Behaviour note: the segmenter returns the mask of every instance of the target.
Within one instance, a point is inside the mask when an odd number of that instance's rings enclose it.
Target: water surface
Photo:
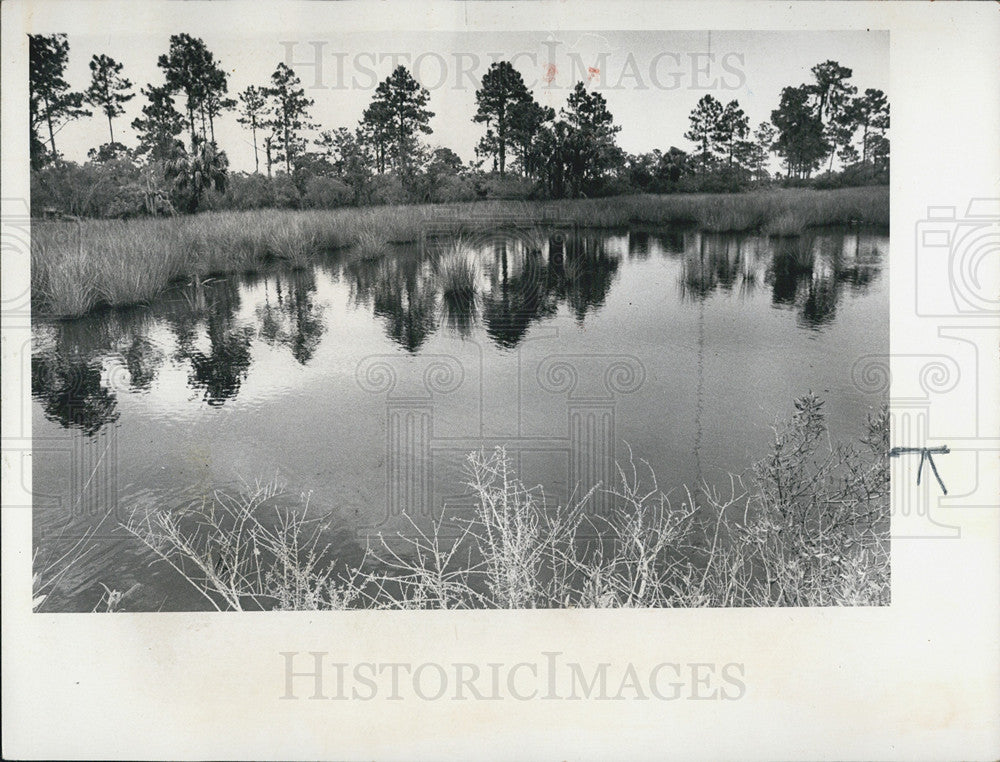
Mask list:
[[[556,229],[498,230],[461,243],[432,238],[370,261],[345,250],[325,255],[308,271],[274,266],[262,272],[179,285],[149,307],[104,311],[76,321],[34,321],[32,351],[34,535],[40,554],[56,552],[69,539],[99,525],[100,551],[70,572],[51,604],[56,610],[91,610],[106,586],[131,592],[127,610],[203,609],[205,601],[116,527],[133,509],[180,508],[218,491],[277,476],[293,494],[310,493],[311,511],[331,517],[329,539],[338,554],[351,559],[371,531],[396,531],[402,510],[418,518],[468,509],[461,464],[469,450],[504,444],[526,482],[541,485],[553,504],[613,477],[613,463],[632,452],[648,461],[666,492],[743,470],[764,452],[775,421],[790,415],[793,398],[811,391],[824,398],[834,437],[860,435],[866,414],[883,401],[851,384],[851,367],[860,356],[888,350],[887,236],[873,231],[826,229],[795,238],[711,234],[679,229],[589,233]],[[448,272],[469,270],[472,283],[449,283]],[[608,511],[611,504],[597,496],[591,510]]]

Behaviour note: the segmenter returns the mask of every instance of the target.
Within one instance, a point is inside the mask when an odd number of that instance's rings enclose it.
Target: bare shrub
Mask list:
[[[235,496],[217,492],[212,498],[185,510],[157,510],[133,513],[125,528],[206,598],[214,608],[236,610],[307,610],[348,607],[356,597],[356,588],[337,579],[327,546],[320,544],[324,525],[308,516],[308,499],[303,498],[301,511],[283,504],[278,498],[284,494],[278,484],[273,481],[252,485]]]

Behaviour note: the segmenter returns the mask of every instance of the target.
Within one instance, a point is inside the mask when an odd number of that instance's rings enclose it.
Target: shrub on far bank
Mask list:
[[[472,201],[479,197],[474,183],[470,178],[456,175],[444,175],[433,179],[428,185],[426,199],[427,203],[454,203]]]
[[[347,205],[353,200],[354,192],[349,185],[334,177],[328,176],[315,176],[307,179],[302,197],[302,204],[304,208],[331,209]]]
[[[825,172],[812,179],[809,186],[818,189],[830,189],[889,184],[889,169],[876,168],[870,165],[855,165],[838,172]]]
[[[404,176],[394,171],[372,176],[362,173],[348,178],[340,175],[330,162],[314,162],[297,169],[292,175],[277,171],[272,175],[236,172],[225,173],[222,190],[207,186],[197,201],[197,211],[244,211],[264,209],[334,209],[346,206],[379,206],[495,200],[500,201],[549,200],[543,184],[512,171],[501,178],[499,173],[473,171],[453,162],[435,161]],[[62,161],[31,172],[32,214],[38,218],[53,213],[96,218],[122,218],[186,211],[191,205],[174,178],[168,177],[162,164],[138,163],[136,157],[127,151],[96,153],[84,164]],[[742,168],[719,165],[696,170],[680,164],[656,168],[631,160],[614,172],[609,172],[586,183],[585,196],[591,198],[634,196],[640,194],[737,194],[782,188],[839,189],[887,184],[888,169],[858,164],[837,172],[826,172],[809,179],[754,174]]]
[[[410,194],[406,190],[400,177],[394,173],[388,173],[381,175],[375,175],[367,184],[365,196],[369,205],[391,205],[406,204],[411,202]]]
[[[146,189],[142,170],[128,160],[116,159],[105,162],[89,162],[83,165],[63,163],[30,172],[31,215],[41,218],[51,212],[88,217],[119,218],[134,216],[146,213]]]
[[[265,176],[253,174],[248,175],[240,174],[234,174],[230,176],[230,180],[225,194],[219,198],[219,208],[225,208],[237,210],[248,210],[273,207],[275,203],[275,195],[273,191],[273,182]]]
[[[680,178],[674,186],[675,192],[688,193],[737,193],[749,190],[756,185],[763,185],[763,183],[754,183],[750,173],[738,167],[722,167],[703,174],[687,175]]]
[[[529,179],[509,174],[502,177],[497,173],[490,173],[477,178],[476,185],[477,193],[480,198],[491,199],[516,200],[524,200],[534,197],[536,190],[536,183]]]

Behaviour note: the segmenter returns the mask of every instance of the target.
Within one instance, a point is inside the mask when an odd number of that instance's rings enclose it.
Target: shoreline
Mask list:
[[[637,225],[659,227],[683,225],[714,233],[745,233],[791,237],[815,228],[840,225],[888,228],[889,218],[889,186],[869,186],[833,190],[781,189],[733,194],[666,194],[551,201],[492,200],[446,204],[338,208],[331,210],[274,210],[204,212],[192,215],[125,219],[32,220],[32,310],[42,317],[69,319],[81,317],[102,307],[123,307],[150,302],[175,281],[257,270],[274,260],[282,260],[294,267],[305,267],[321,252],[349,248],[362,257],[383,257],[389,244],[413,243],[428,234],[449,235],[515,226],[542,227],[570,224],[586,230],[611,229]]]

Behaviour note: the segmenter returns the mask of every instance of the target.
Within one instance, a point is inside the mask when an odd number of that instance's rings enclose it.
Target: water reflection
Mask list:
[[[483,321],[486,333],[499,348],[514,348],[522,341],[532,322],[554,313],[556,308],[556,297],[553,287],[557,277],[558,268],[562,265],[562,238],[549,242],[547,262],[539,248],[514,240],[509,243],[503,240],[493,243],[492,259],[488,267],[488,287],[484,296]]]
[[[57,351],[33,356],[31,366],[31,388],[33,396],[40,400],[45,416],[65,428],[77,428],[89,435],[94,435],[106,424],[118,419],[116,396],[105,385],[100,360],[70,355],[62,355]]]
[[[163,351],[145,336],[136,335],[123,354],[132,389],[138,391],[149,391],[165,358]]]
[[[365,260],[349,261],[344,267],[354,304],[368,305],[383,322],[387,336],[408,352],[415,354],[440,327],[467,339],[479,324],[497,347],[511,349],[521,343],[532,324],[556,314],[560,304],[565,304],[579,323],[604,303],[622,257],[608,251],[604,237],[554,234],[531,230],[495,233],[478,240],[438,241],[421,251],[405,251],[379,263]]]
[[[589,312],[598,310],[603,304],[611,287],[621,259],[620,254],[610,252],[604,237],[563,234],[542,235],[535,231],[522,232],[505,237],[501,236],[484,246],[471,247],[485,276],[481,285],[482,301],[481,319],[488,337],[500,348],[511,349],[519,345],[532,325],[556,314],[561,303],[565,304],[578,323],[582,323]],[[478,300],[470,298],[467,289],[462,299],[460,295],[448,296],[448,325],[454,324],[464,336],[480,318]],[[446,276],[444,290],[446,296],[451,293]]]
[[[181,292],[181,299],[173,299],[167,318],[176,338],[175,361],[187,365],[189,387],[202,393],[202,399],[211,406],[220,406],[237,394],[249,370],[251,362],[250,346],[254,331],[252,326],[243,324],[235,318],[241,303],[239,285],[235,280],[226,279],[206,283],[196,282]],[[200,329],[204,324],[204,335]]]
[[[882,262],[881,237],[869,233],[855,232],[849,235],[813,232],[797,237],[773,238],[692,232],[684,235],[683,252],[684,264],[680,284],[682,297],[698,300],[707,298],[718,290],[749,296],[761,283],[771,286],[771,304],[777,307],[796,310],[799,324],[809,329],[818,329],[832,322],[845,289],[855,293],[864,292],[880,271]]]
[[[442,240],[427,246],[402,249],[378,260],[360,259],[344,253],[309,270],[265,272],[244,276],[181,284],[151,306],[129,310],[108,310],[77,321],[35,323],[30,387],[47,418],[91,435],[118,418],[118,394],[152,394],[165,367],[177,370],[195,399],[216,408],[239,396],[254,365],[256,346],[286,351],[297,366],[310,366],[333,327],[328,313],[335,306],[352,314],[370,314],[390,341],[407,353],[418,354],[435,334],[466,339],[479,332],[500,351],[518,348],[534,325],[556,317],[561,311],[580,325],[601,311],[626,265],[654,269],[659,261],[677,276],[681,301],[702,304],[711,297],[761,300],[764,306],[792,312],[799,327],[817,331],[834,322],[845,293],[864,293],[881,269],[887,238],[867,231],[815,231],[797,238],[718,234],[687,230],[636,230],[624,235],[536,229],[493,232],[478,239]],[[347,330],[340,340],[354,340]]]
[[[119,418],[116,389],[149,390],[165,357],[147,338],[151,320],[140,310],[107,311],[83,320],[57,322],[36,327],[33,337],[31,364],[31,393],[39,401],[46,417],[67,429],[75,428],[91,436]],[[124,378],[116,371],[120,366],[127,370]]]
[[[437,300],[437,289],[434,281],[430,262],[410,256],[382,262],[378,268],[373,291],[374,314],[385,321],[385,329],[388,336],[410,353],[416,353],[436,328]]]
[[[312,359],[325,330],[324,313],[326,305],[316,302],[316,271],[298,270],[288,274],[280,274],[263,278],[264,303],[257,306],[255,312],[259,325],[259,333],[266,343],[272,346],[283,346],[289,349],[295,360],[303,366]]]

